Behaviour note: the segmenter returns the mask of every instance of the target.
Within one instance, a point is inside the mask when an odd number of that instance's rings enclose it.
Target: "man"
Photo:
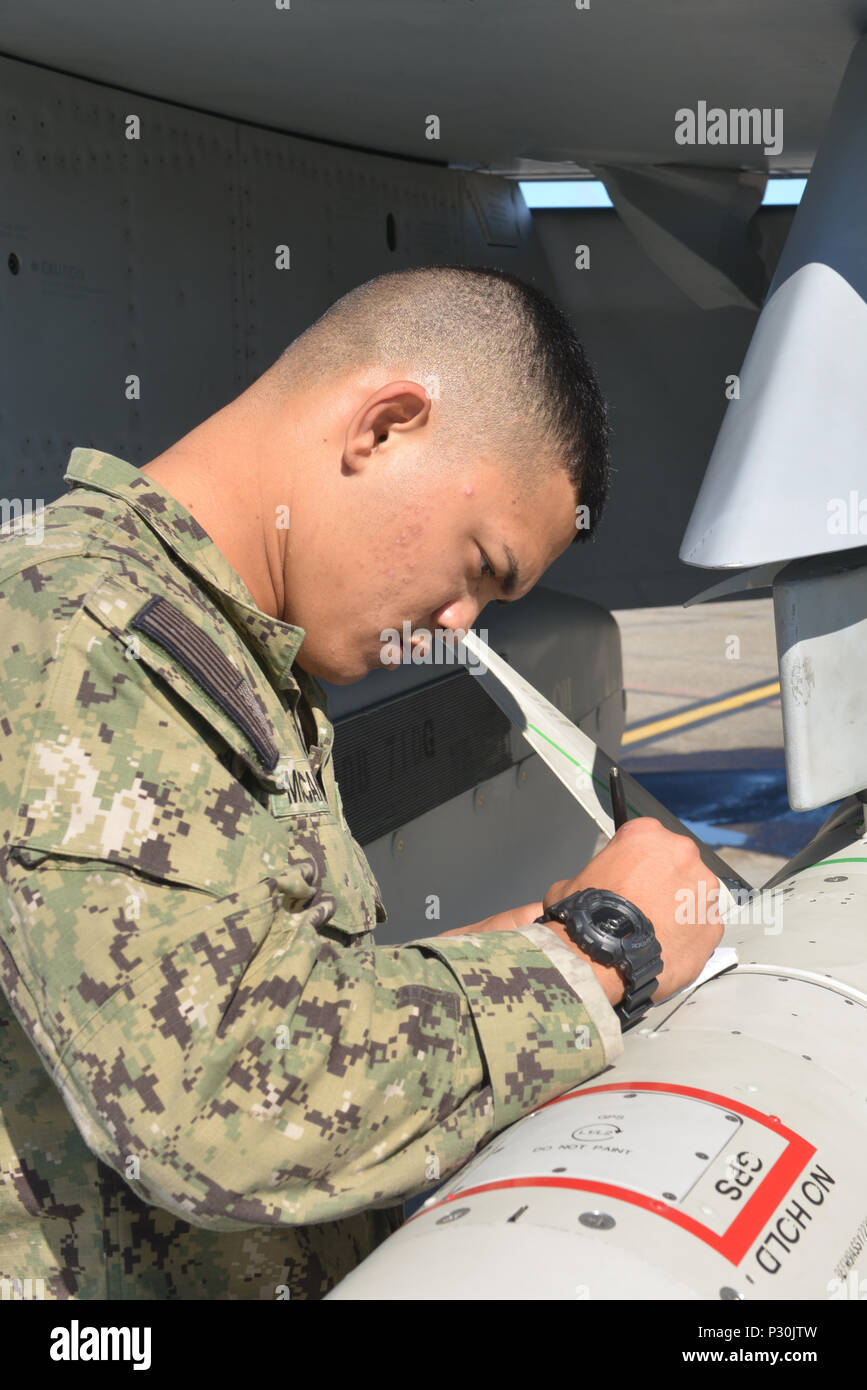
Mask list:
[[[616,969],[590,963],[558,923],[532,925],[544,907],[538,900],[460,930],[394,948],[376,947],[371,929],[386,916],[371,870],[343,818],[320,679],[354,682],[381,663],[386,629],[469,628],[489,599],[520,599],[575,536],[575,506],[588,505],[594,525],[606,491],[606,423],[599,389],[565,318],[537,291],[502,273],[449,267],[382,276],[341,299],[250,388],[141,470],[96,450],[74,449],[66,478],[72,490],[45,510],[43,542],[10,535],[0,545],[0,617],[6,637],[0,856],[4,1059],[0,1189],[0,1279],[43,1281],[45,1298],[319,1298],[399,1223],[401,1200],[445,1178],[506,1125],[600,1070],[623,1049],[614,1005],[625,988]],[[675,892],[709,878],[692,842],[643,819],[628,824],[576,879],[549,887],[545,907],[582,886],[610,888],[635,903],[654,921],[665,961],[657,999],[693,979],[720,938],[719,926],[675,926]]]

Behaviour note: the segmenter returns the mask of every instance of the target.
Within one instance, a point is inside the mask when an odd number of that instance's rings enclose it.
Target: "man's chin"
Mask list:
[[[356,683],[364,678],[371,670],[380,668],[378,662],[374,665],[369,663],[363,664],[359,662],[353,670],[348,671],[343,667],[339,667],[330,663],[322,663],[310,658],[304,661],[296,657],[295,665],[300,667],[309,675],[318,680],[325,681],[336,686],[342,686]]]

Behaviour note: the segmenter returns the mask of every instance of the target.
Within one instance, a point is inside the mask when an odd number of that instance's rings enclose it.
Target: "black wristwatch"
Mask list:
[[[625,983],[624,999],[614,1007],[624,1031],[638,1022],[649,1009],[657,978],[663,967],[661,952],[652,923],[634,904],[611,891],[589,888],[577,892],[551,906],[537,922],[553,919],[565,926],[570,939],[595,962],[617,968]]]

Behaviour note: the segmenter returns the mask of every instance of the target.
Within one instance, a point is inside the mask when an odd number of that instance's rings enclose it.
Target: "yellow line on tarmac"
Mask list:
[[[665,718],[630,729],[623,734],[622,743],[624,745],[649,738],[674,729],[772,697],[780,693],[780,681],[773,681],[741,693],[704,704]]]

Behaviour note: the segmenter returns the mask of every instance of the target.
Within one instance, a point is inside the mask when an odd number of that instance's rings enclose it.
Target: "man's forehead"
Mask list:
[[[483,459],[480,464],[477,475],[478,480],[512,505],[532,508],[541,504],[549,512],[551,517],[570,511],[574,513],[576,502],[574,485],[565,468],[552,462],[547,466],[535,459],[533,469],[522,472],[520,465],[493,459]]]
[[[512,491],[515,496],[511,510],[531,542],[535,541],[540,559],[559,554],[571,541],[575,526],[576,506],[574,487],[567,474],[562,469],[553,469],[540,480],[522,489],[520,481],[513,485]]]

